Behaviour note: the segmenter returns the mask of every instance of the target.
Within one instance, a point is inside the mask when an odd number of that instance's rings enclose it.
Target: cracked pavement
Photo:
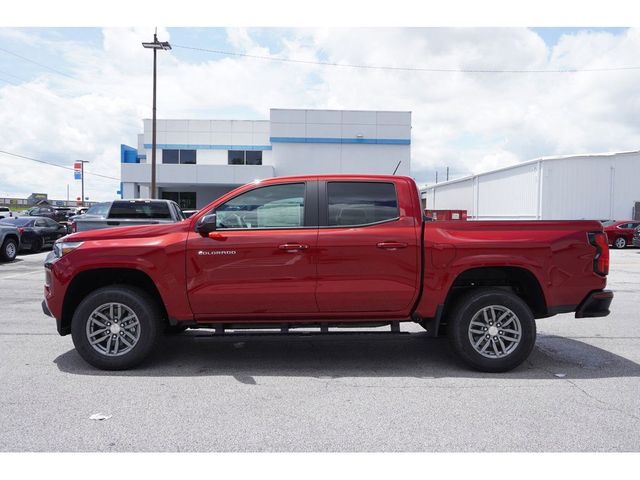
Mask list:
[[[445,339],[427,339],[418,325],[402,324],[402,334],[360,333],[320,336],[247,335],[215,338],[210,331],[194,331],[164,339],[158,353],[141,368],[126,372],[103,372],[86,365],[75,352],[70,337],[58,337],[54,321],[41,313],[44,254],[20,255],[15,263],[0,265],[0,451],[638,451],[640,447],[640,321],[637,302],[640,292],[640,249],[612,251],[609,285],[616,293],[610,317],[599,319],[576,319],[566,314],[538,321],[538,341],[529,361],[506,375],[471,372],[453,358]],[[88,419],[97,412],[112,417],[99,421]]]

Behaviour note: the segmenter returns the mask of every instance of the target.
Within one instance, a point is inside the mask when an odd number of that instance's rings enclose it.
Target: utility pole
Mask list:
[[[170,50],[171,48],[169,42],[159,42],[157,36],[157,27],[156,29],[153,42],[142,42],[143,48],[149,48],[153,50],[153,96],[152,119],[152,155],[151,178],[150,198],[155,198],[156,194],[156,112],[157,68],[157,50]]]
[[[446,170],[446,181],[450,180],[449,179],[449,168],[447,165]]]
[[[81,206],[84,206],[85,199],[84,190],[84,164],[86,163],[90,163],[89,161],[83,160],[76,160],[77,163],[78,161],[81,165]]]
[[[438,171],[436,171],[435,174],[435,182],[437,185],[438,181]]]

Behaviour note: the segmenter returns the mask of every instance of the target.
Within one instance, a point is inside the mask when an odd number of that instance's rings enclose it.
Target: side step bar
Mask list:
[[[284,323],[280,324],[269,324],[265,323],[259,324],[232,324],[228,323],[222,324],[196,324],[190,323],[188,327],[195,330],[200,329],[213,329],[215,335],[246,334],[254,333],[285,334],[326,334],[349,333],[393,333],[397,334],[401,333],[400,321],[391,321],[389,322],[384,322],[344,324],[327,323],[299,324]],[[379,328],[377,327],[390,326],[390,332],[380,331],[363,331],[362,328]],[[329,328],[341,329],[341,331],[330,331]],[[319,328],[319,332],[314,330]]]

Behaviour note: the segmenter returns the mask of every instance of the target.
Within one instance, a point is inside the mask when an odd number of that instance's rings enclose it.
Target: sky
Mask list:
[[[640,149],[640,67],[640,58],[640,29],[628,28],[353,28],[349,29],[267,28],[158,28],[159,40],[170,40],[173,50],[158,53],[158,118],[269,119],[269,108],[305,108],[407,110],[412,112],[412,175],[420,185],[434,182],[436,170],[442,180],[449,166],[451,179],[544,156]],[[136,146],[136,135],[142,132],[142,119],[151,117],[151,89],[152,55],[139,44],[152,39],[152,28],[0,28],[0,150],[70,167],[76,159],[88,160],[85,190],[91,201],[113,199],[119,187],[120,143]],[[22,197],[34,192],[47,192],[51,198],[62,199],[79,195],[80,185],[71,171],[0,153],[0,197]],[[184,47],[329,63],[449,70],[444,72],[411,71],[278,62],[188,49]],[[530,72],[478,73],[467,70],[513,70]],[[588,70],[556,73],[542,72],[550,70]]]

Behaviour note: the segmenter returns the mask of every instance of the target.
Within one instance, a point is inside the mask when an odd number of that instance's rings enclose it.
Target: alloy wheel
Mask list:
[[[122,303],[110,302],[99,306],[90,314],[86,326],[86,333],[88,341],[92,348],[103,355],[110,356],[118,356],[126,354],[134,348],[140,339],[140,322],[136,314],[128,307]]]
[[[513,352],[519,344],[522,337],[522,327],[519,319],[515,313],[507,307],[499,305],[491,305],[481,309],[473,316],[468,328],[468,336],[472,346],[476,352],[485,357],[490,358],[502,358],[507,356]]]

